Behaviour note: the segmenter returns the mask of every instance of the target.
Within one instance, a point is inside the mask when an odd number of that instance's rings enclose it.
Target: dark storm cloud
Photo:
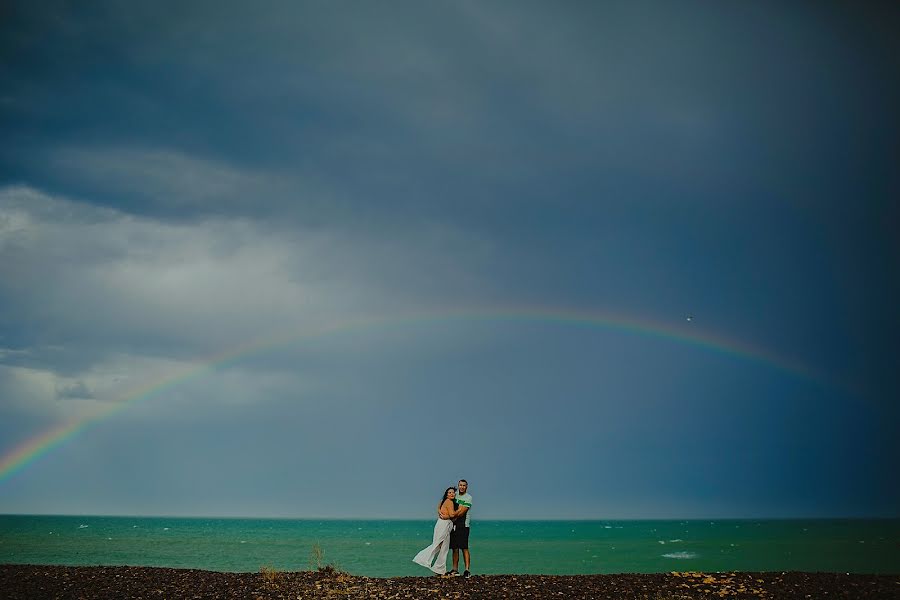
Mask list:
[[[821,158],[841,160],[838,148],[864,134],[852,155],[872,168],[878,146],[891,140],[879,131],[878,108],[890,106],[891,96],[872,86],[890,65],[869,60],[880,55],[855,47],[865,32],[820,26],[803,11],[700,11],[632,6],[599,11],[573,5],[563,10],[539,5],[512,13],[499,4],[360,6],[356,11],[291,4],[261,8],[233,5],[99,9],[90,13],[60,8],[54,18],[12,19],[6,72],[13,83],[6,107],[6,131],[29,151],[6,154],[9,170],[88,192],[97,201],[175,216],[207,211],[292,212],[313,220],[326,208],[304,189],[255,203],[227,174],[215,183],[223,201],[211,203],[204,187],[193,201],[173,202],[164,189],[129,191],[116,175],[163,172],[171,165],[158,156],[169,152],[311,178],[319,194],[367,215],[438,214],[467,221],[477,216],[501,225],[510,206],[574,206],[586,203],[628,211],[628,206],[700,202],[706,207],[739,203],[743,192],[768,205],[785,199],[759,196],[760,188],[773,190],[820,173]],[[79,160],[66,159],[61,143],[115,159],[102,176]],[[124,152],[122,146],[144,148],[149,156]],[[810,202],[800,194],[791,194],[790,202]]]

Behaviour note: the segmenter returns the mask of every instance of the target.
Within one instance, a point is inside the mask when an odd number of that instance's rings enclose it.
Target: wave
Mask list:
[[[698,557],[697,553],[691,552],[681,551],[683,552],[674,552],[661,555],[666,558],[677,559],[692,559]]]

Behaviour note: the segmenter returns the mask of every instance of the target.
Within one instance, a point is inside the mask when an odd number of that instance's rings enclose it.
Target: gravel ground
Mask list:
[[[868,575],[833,573],[769,572],[630,574],[565,576],[527,575],[494,575],[457,578],[424,577],[370,578],[331,571],[295,572],[226,573],[197,570],[143,567],[76,567],[29,565],[0,565],[0,599],[49,598],[82,599],[181,598],[288,599],[293,600],[351,598],[401,599],[510,598],[565,598],[673,600],[702,598],[833,599],[837,598],[900,599],[900,575]]]

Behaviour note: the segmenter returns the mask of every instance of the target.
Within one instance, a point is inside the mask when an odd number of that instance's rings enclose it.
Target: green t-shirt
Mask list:
[[[456,497],[455,502],[460,505],[468,508],[465,514],[465,527],[470,527],[470,517],[472,505],[472,496],[467,493],[465,494],[457,494]]]

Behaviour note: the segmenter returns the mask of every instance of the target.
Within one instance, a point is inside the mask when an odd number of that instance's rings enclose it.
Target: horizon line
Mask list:
[[[747,521],[826,520],[900,520],[900,515],[892,516],[830,515],[832,516],[743,516],[641,517],[611,517],[607,518],[587,517],[567,517],[477,518],[478,522],[543,522],[552,521],[611,522],[646,521]],[[65,513],[0,513],[0,517],[59,517],[112,518],[175,519],[264,520],[327,521],[429,521],[433,518],[401,517],[393,517],[307,516],[303,517],[287,516],[205,515],[196,514],[192,515],[160,514],[145,515],[135,514]]]

